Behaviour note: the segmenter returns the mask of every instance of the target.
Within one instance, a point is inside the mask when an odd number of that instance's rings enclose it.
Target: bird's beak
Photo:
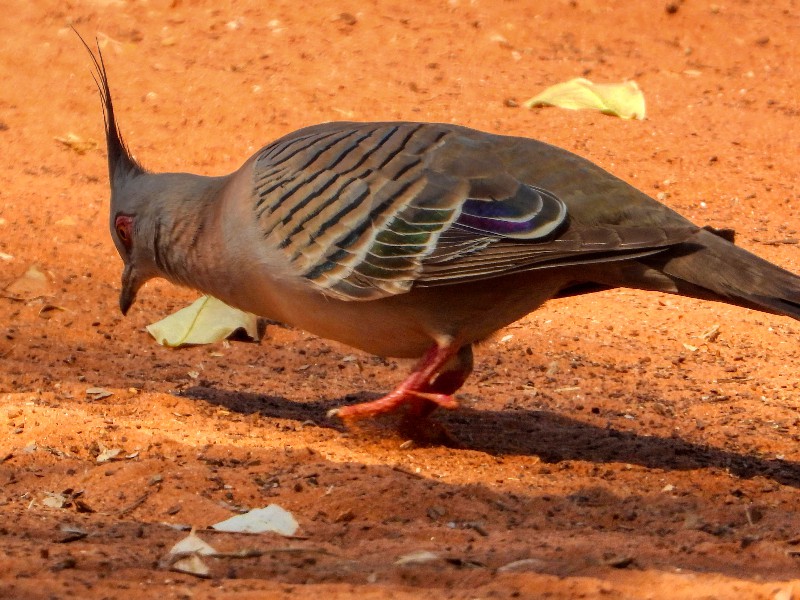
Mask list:
[[[139,288],[143,285],[144,281],[139,278],[131,264],[125,266],[122,276],[122,287],[119,298],[119,306],[123,315],[126,315],[128,311],[134,302]]]

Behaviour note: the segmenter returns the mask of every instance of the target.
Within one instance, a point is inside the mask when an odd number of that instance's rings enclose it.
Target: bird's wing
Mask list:
[[[585,224],[558,195],[508,169],[504,157],[518,141],[446,125],[409,123],[332,123],[298,131],[262,149],[255,159],[254,210],[266,244],[282,253],[292,271],[331,296],[348,300],[367,300],[408,292],[413,285],[442,285],[496,277],[518,271],[613,260],[651,254],[685,239],[697,228],[650,223],[604,222],[602,215]],[[593,184],[576,180],[574,186]]]

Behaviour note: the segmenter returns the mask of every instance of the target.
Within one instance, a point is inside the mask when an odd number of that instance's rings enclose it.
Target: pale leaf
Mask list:
[[[424,551],[416,551],[399,557],[394,564],[397,565],[422,564],[437,561],[441,558],[437,553],[423,550]]]
[[[243,330],[251,339],[257,339],[258,335],[257,317],[225,304],[221,301],[210,296],[203,296],[191,305],[157,322],[147,326],[147,330],[160,344],[171,347],[216,343],[229,337],[238,330]]]
[[[111,461],[118,457],[122,452],[122,450],[118,448],[113,448],[111,449],[103,449],[100,453],[96,458],[96,462],[100,464]]]
[[[632,81],[613,84],[596,84],[584,78],[576,78],[569,81],[553,85],[524,103],[524,107],[531,108],[537,106],[555,106],[571,110],[590,109],[627,119],[644,119],[646,114],[644,96],[636,83]]]
[[[68,215],[54,222],[54,224],[60,226],[74,226],[78,224],[78,223],[75,217],[71,215]]]
[[[170,567],[174,571],[204,578],[210,577],[210,569],[197,554],[192,554],[179,559],[172,563]]]
[[[67,501],[67,497],[62,494],[51,492],[45,492],[45,496],[42,500],[42,504],[50,508],[65,508]]]
[[[257,533],[274,532],[284,536],[294,536],[299,526],[292,514],[276,504],[271,504],[264,508],[252,509],[247,513],[235,516],[211,526],[214,530],[230,532]]]
[[[192,530],[189,535],[177,542],[163,558],[160,562],[161,568],[168,568],[172,570],[204,578],[210,576],[210,569],[203,561],[201,556],[211,556],[217,554],[216,549],[200,538]]]
[[[96,149],[98,145],[96,141],[92,139],[84,139],[76,134],[70,132],[63,136],[56,137],[55,140],[66,146],[79,154],[83,154],[90,150]]]
[[[91,387],[86,389],[86,395],[91,396],[93,400],[98,400],[106,398],[112,396],[113,392],[101,387]]]
[[[192,553],[204,555],[212,555],[217,553],[216,549],[196,535],[193,529],[189,535],[177,542],[169,551],[169,555],[175,555]]]
[[[37,265],[31,265],[23,275],[11,283],[5,288],[4,292],[6,296],[15,300],[25,301],[50,295],[51,288],[49,278]]]

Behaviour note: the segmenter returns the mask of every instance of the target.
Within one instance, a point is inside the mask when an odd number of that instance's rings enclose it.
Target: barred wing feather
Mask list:
[[[412,123],[330,123],[297,131],[264,148],[256,158],[254,210],[266,243],[282,252],[293,270],[332,297],[350,300],[368,300],[408,292],[413,285],[437,285],[489,278],[516,271],[573,262],[591,262],[616,251],[622,255],[652,253],[661,241],[659,232],[632,236],[637,240],[631,245],[614,227],[596,228],[588,232],[570,229],[567,205],[552,193],[509,175],[492,147],[493,136],[477,138],[454,126]]]

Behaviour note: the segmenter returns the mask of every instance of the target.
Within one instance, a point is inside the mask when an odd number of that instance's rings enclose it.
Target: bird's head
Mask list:
[[[111,189],[110,224],[111,237],[124,263],[119,306],[125,315],[133,303],[137,292],[146,281],[162,274],[155,259],[154,242],[157,226],[155,218],[162,176],[147,172],[131,155],[118,130],[103,56],[98,43],[97,56],[76,31],[91,57],[95,68],[94,78],[100,93],[103,107]]]
[[[159,175],[143,173],[132,179],[127,175],[122,175],[115,180],[112,176],[112,186],[110,220],[111,237],[124,264],[119,302],[121,313],[126,314],[134,302],[138,291],[149,279],[165,275],[157,257],[157,248],[160,222],[154,210],[160,199],[158,191],[153,184],[159,183]]]

